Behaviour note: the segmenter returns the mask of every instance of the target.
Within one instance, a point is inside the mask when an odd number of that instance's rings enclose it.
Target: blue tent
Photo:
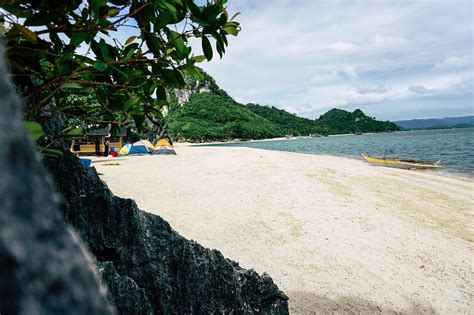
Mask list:
[[[141,140],[139,141],[134,143],[130,149],[128,154],[130,155],[135,154],[148,154],[153,150],[153,146],[146,140]]]
[[[128,155],[130,150],[132,146],[132,144],[125,144],[120,150],[118,153],[118,155]]]

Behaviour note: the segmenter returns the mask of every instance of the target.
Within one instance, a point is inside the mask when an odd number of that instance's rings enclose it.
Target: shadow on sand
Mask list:
[[[344,297],[336,299],[331,299],[323,296],[319,296],[313,293],[298,291],[288,291],[286,293],[290,296],[289,309],[291,314],[436,314],[435,310],[430,306],[420,305],[413,302],[411,307],[401,311],[386,308],[364,299],[353,297]]]

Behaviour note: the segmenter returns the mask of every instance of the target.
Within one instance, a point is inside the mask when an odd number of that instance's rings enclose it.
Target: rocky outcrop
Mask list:
[[[58,210],[58,198],[22,126],[18,105],[2,63],[0,61],[0,142],[2,146],[0,155],[0,314],[114,314],[114,309],[109,302],[113,303],[120,314],[246,314],[251,313],[288,314],[287,298],[266,274],[259,276],[255,271],[241,269],[238,264],[223,257],[219,251],[207,249],[180,236],[161,218],[139,210],[133,200],[115,197],[100,179],[93,168],[85,169],[76,157],[67,151],[60,158],[49,158],[43,161],[53,178],[55,187],[61,194],[61,214]],[[108,301],[106,291],[101,283],[108,287]],[[97,272],[94,257],[101,276]]]
[[[84,241],[98,260],[104,283],[108,286],[111,299],[121,314],[187,314],[230,313],[234,314],[247,313],[288,314],[287,298],[266,274],[259,276],[255,271],[242,269],[237,263],[223,257],[219,251],[207,249],[192,241],[186,240],[173,230],[168,223],[158,216],[139,210],[133,200],[115,197],[99,178],[94,168],[83,168],[75,156],[66,153],[61,159],[48,158],[45,162],[47,168],[54,177],[57,187],[63,197],[62,209],[67,222],[74,226]]]
[[[0,57],[0,145],[0,172],[1,176],[0,185],[0,314],[113,314],[113,309],[106,297],[105,290],[100,284],[93,258],[83,246],[73,229],[66,224],[58,210],[58,198],[53,192],[52,186],[40,163],[22,124],[17,99],[8,80],[9,76]]]
[[[108,295],[109,299],[121,312],[123,314],[146,315],[154,313],[150,303],[147,297],[144,289],[138,287],[138,285],[131,278],[119,275],[116,270],[112,262],[103,262],[97,261],[98,267],[103,282],[108,288]]]

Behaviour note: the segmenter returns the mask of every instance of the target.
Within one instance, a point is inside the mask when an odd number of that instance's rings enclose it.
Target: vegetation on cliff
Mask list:
[[[256,114],[276,124],[288,135],[306,135],[319,133],[320,134],[326,133],[329,131],[317,125],[315,121],[307,118],[299,117],[284,110],[273,107],[267,106],[263,106],[256,104],[250,103],[246,105],[246,109],[247,108]]]
[[[198,142],[209,141],[221,141],[235,139],[261,139],[285,135],[284,132],[279,126],[260,116],[254,113],[250,110],[226,97],[208,92],[193,94],[185,105],[170,115],[168,125],[171,136],[175,139],[184,139]]]
[[[332,109],[321,116],[316,121],[317,125],[327,130],[332,134],[358,133],[369,132],[380,132],[397,131],[401,129],[394,123],[387,121],[379,121],[374,118],[366,116],[359,108],[351,112],[339,109]]]
[[[367,116],[359,109],[352,112],[339,109],[332,109],[315,120],[299,117],[282,109],[250,103],[246,105],[241,104],[232,99],[223,89],[219,88],[212,77],[204,73],[204,78],[199,81],[188,80],[185,90],[171,91],[170,109],[168,119],[168,126],[171,137],[177,140],[183,140],[196,142],[258,139],[281,137],[287,135],[300,136],[314,134],[333,134],[394,131],[401,129],[392,122],[378,120]],[[180,104],[177,97],[177,92],[189,96],[188,100]]]

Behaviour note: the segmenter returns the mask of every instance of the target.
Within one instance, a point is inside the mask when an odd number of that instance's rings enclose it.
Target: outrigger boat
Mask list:
[[[413,160],[403,160],[383,157],[383,158],[378,157],[374,157],[362,154],[363,158],[372,165],[398,168],[407,169],[434,169],[442,167],[439,165],[440,161],[436,162],[423,161]]]

